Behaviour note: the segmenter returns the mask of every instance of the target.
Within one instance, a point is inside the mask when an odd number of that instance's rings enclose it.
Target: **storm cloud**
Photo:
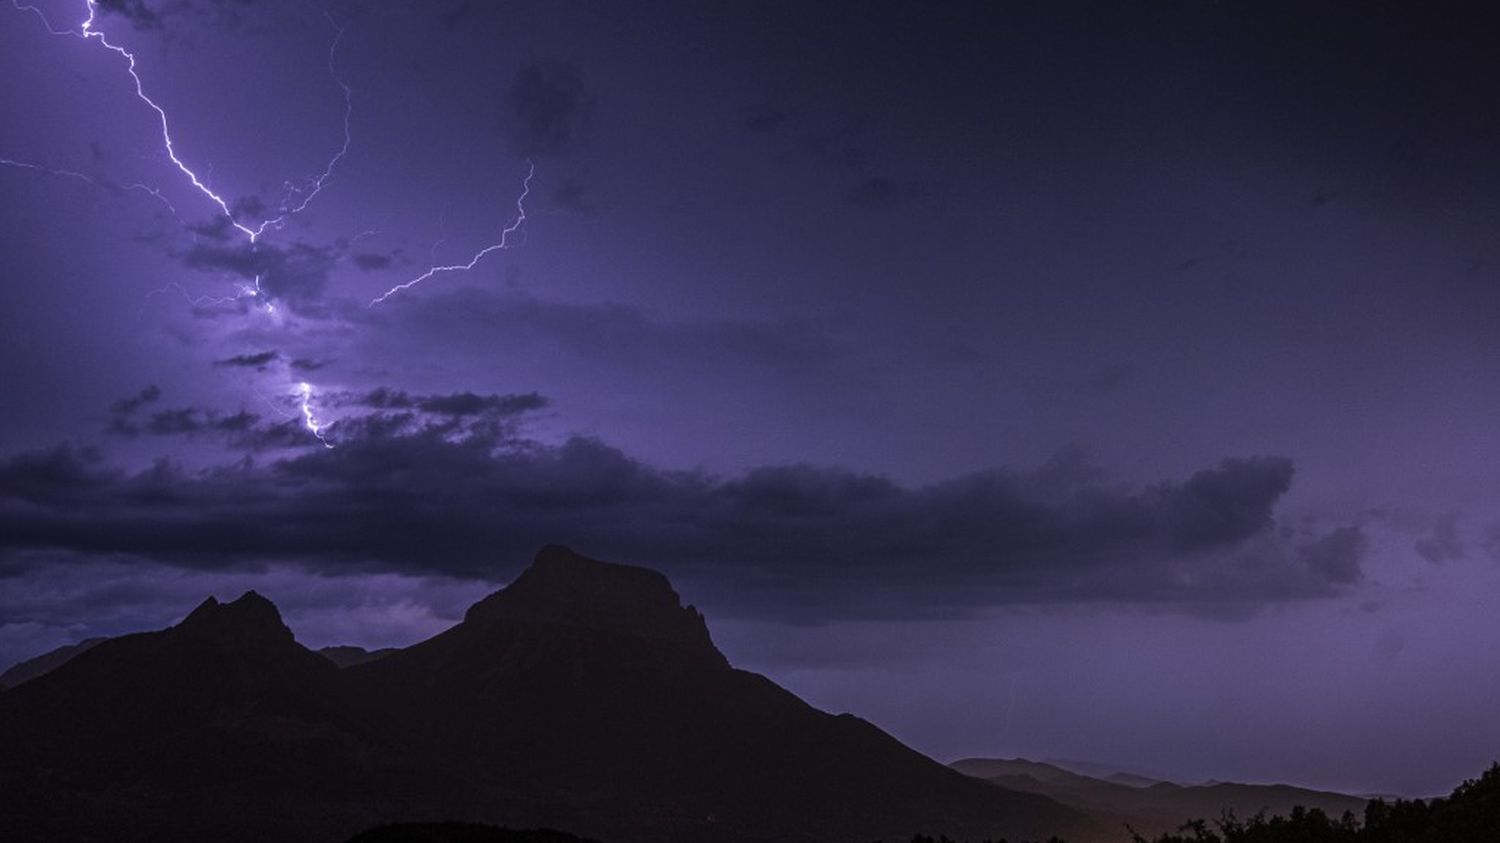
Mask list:
[[[337,264],[338,256],[336,249],[301,243],[280,246],[263,243],[231,245],[201,243],[195,245],[180,256],[182,263],[191,269],[228,271],[257,284],[256,289],[270,300],[288,302],[296,309],[305,311],[321,299],[326,291],[330,274]]]
[[[266,350],[268,351],[235,355],[230,357],[213,361],[214,367],[247,368],[263,369],[272,363],[280,359],[280,354],[274,350]]]
[[[108,15],[117,15],[130,21],[133,27],[137,29],[159,29],[162,25],[161,17],[155,12],[151,10],[143,0],[96,0],[95,5],[103,12]]]
[[[383,409],[413,409],[446,416],[470,416],[484,414],[499,416],[514,416],[543,408],[548,404],[547,399],[536,393],[509,395],[478,395],[471,392],[456,393],[445,395],[413,395],[403,391],[381,387],[362,394],[335,397],[335,403]]]
[[[5,554],[15,559],[45,550],[218,571],[275,561],[329,573],[374,571],[500,581],[542,543],[565,542],[609,558],[654,564],[704,587],[745,615],[809,619],[923,616],[1006,604],[1072,602],[1136,603],[1239,612],[1267,603],[1334,595],[1358,580],[1363,538],[1350,527],[1318,536],[1278,537],[1273,510],[1292,482],[1293,466],[1283,458],[1230,459],[1180,480],[1134,489],[1109,488],[1061,465],[1031,471],[985,470],[918,488],[850,469],[798,465],[763,467],[729,477],[658,469],[594,439],[575,437],[553,446],[476,427],[419,422],[419,413],[516,415],[544,405],[539,396],[413,396],[389,391],[358,397],[364,405],[411,410],[350,417],[327,429],[338,447],[288,452],[267,463],[237,462],[194,471],[165,458],[135,472],[108,464],[97,451],[68,445],[14,456],[0,464],[0,529]],[[310,437],[291,424],[258,426],[253,418],[173,411],[159,434],[235,428],[235,435]]]

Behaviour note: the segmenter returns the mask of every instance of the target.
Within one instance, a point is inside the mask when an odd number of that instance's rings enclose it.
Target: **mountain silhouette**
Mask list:
[[[0,840],[221,841],[338,841],[379,823],[453,821],[556,828],[606,841],[896,841],[920,832],[965,839],[1066,837],[1074,842],[1104,839],[1096,822],[1046,796],[997,787],[941,766],[855,716],[821,713],[764,677],[733,668],[714,645],[702,614],[682,603],[666,578],[648,569],[603,563],[551,545],[509,586],[474,605],[459,624],[425,642],[344,668],[297,643],[271,602],[251,591],[230,604],[208,599],[173,628],[108,640],[0,696]]]

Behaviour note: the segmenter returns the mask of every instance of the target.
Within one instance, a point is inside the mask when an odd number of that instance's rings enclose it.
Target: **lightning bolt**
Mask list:
[[[259,288],[260,277],[258,275],[252,284],[238,284],[238,293],[229,296],[194,295],[178,282],[170,282],[161,287],[149,291],[145,297],[148,302],[155,297],[177,291],[189,306],[195,309],[228,306],[246,298],[259,299],[265,294]],[[264,305],[268,313],[275,313],[275,304],[265,299]]]
[[[391,288],[379,296],[371,300],[368,306],[372,307],[385,301],[394,295],[419,284],[440,273],[464,271],[472,270],[484,257],[493,252],[511,248],[510,237],[523,229],[526,220],[525,201],[529,195],[535,172],[534,162],[527,160],[528,171],[523,181],[523,188],[516,201],[516,216],[512,223],[502,230],[499,240],[478,251],[467,263],[433,266],[415,278]]]
[[[150,291],[145,295],[148,301],[154,297],[172,292],[178,292],[191,307],[212,307],[232,304],[251,292],[247,284],[242,286],[241,293],[234,296],[224,296],[220,297],[205,295],[192,295],[181,283],[171,282],[161,287]]]
[[[76,30],[57,29],[37,6],[11,0],[17,11],[28,11],[36,15],[48,33],[55,36],[69,35],[95,42],[124,59],[138,98],[156,113],[161,131],[162,142],[169,159],[199,193],[215,204],[233,227],[246,236],[253,246],[268,229],[279,229],[293,216],[304,210],[318,195],[340,161],[345,157],[352,143],[353,90],[336,72],[335,57],[347,28],[338,26],[331,16],[325,14],[337,33],[329,46],[328,69],[330,76],[344,93],[343,141],[339,149],[328,161],[321,173],[300,185],[288,181],[276,216],[262,221],[253,228],[239,221],[225,199],[208,185],[206,175],[201,177],[178,156],[166,111],[146,93],[143,81],[137,70],[137,57],[124,47],[110,42],[105,34],[95,28],[99,11],[98,0],[85,0],[87,15]],[[268,313],[275,313],[275,306],[261,288],[262,276],[256,276],[251,285],[242,286],[238,294],[231,297],[206,300],[212,303],[221,303],[250,298],[262,303]],[[44,171],[56,175],[78,178],[93,184],[94,180],[83,174],[72,171],[54,170],[25,162],[0,159],[0,163]],[[125,189],[139,189],[152,195],[165,204],[181,223],[177,210],[157,189],[141,185],[127,185]],[[196,306],[197,302],[176,284],[190,302]],[[148,294],[148,298],[173,286]]]
[[[299,382],[297,386],[297,393],[304,426],[309,431],[328,449],[333,449],[334,445],[326,439],[323,430],[324,425],[317,419],[311,406],[313,388],[308,382]]]
[[[281,229],[289,219],[306,209],[321,191],[352,144],[353,89],[338,75],[335,56],[347,29],[325,13],[336,32],[328,51],[328,72],[344,95],[343,142],[319,174],[301,182],[283,181],[283,193],[275,215],[252,225],[238,219],[228,200],[208,184],[213,171],[211,162],[201,176],[179,155],[167,111],[149,95],[138,69],[136,54],[111,40],[96,27],[100,13],[100,0],[84,0],[86,16],[74,29],[56,28],[40,7],[18,0],[10,0],[17,11],[34,13],[50,35],[75,37],[95,43],[123,59],[137,98],[156,114],[161,140],[168,159],[202,197],[214,205],[229,224],[255,246],[267,231]],[[498,241],[482,248],[465,264],[434,265],[418,277],[394,287],[370,302],[371,307],[440,273],[472,270],[490,252],[513,248],[512,238],[519,234],[525,241],[526,203],[535,173],[534,162],[527,160],[527,172],[515,203],[516,215],[512,222],[501,230]],[[176,282],[150,292],[147,298],[176,291],[193,307],[223,305],[249,297],[263,303],[268,312],[275,312],[274,304],[260,286],[264,277],[257,275],[251,284],[241,285],[238,294],[224,297],[194,296]],[[157,189],[141,184],[115,185],[72,170],[58,170],[29,162],[0,158],[0,164],[80,180],[99,187],[145,192],[161,202],[182,222],[175,206]],[[305,381],[294,384],[294,397],[304,427],[328,449],[335,448],[313,408],[314,387]],[[431,249],[432,262],[436,264],[436,250],[447,238],[445,222],[443,236]],[[360,234],[355,240],[375,234],[373,230]]]
[[[71,35],[97,44],[125,59],[127,71],[133,80],[136,96],[157,115],[163,145],[169,159],[199,193],[217,206],[225,218],[254,245],[268,228],[279,228],[287,219],[306,208],[318,194],[338,163],[348,151],[351,142],[352,90],[335,72],[334,57],[346,29],[337,27],[337,32],[329,51],[329,73],[343,91],[345,100],[344,139],[340,149],[329,161],[321,174],[309,180],[302,188],[288,183],[277,216],[263,221],[253,228],[239,221],[225,199],[208,185],[178,154],[167,112],[146,93],[145,86],[137,68],[137,58],[131,51],[110,41],[105,34],[95,28],[99,12],[98,0],[85,0],[87,15],[76,29],[57,29],[39,7],[12,0],[13,6],[19,11],[33,13],[41,20],[48,33],[55,36]],[[301,200],[294,205],[289,204],[299,195]]]
[[[94,178],[78,171],[51,168],[37,163],[0,157],[0,165],[29,170],[61,178],[70,178],[104,190],[133,191],[140,192],[150,196],[164,206],[180,224],[186,227],[186,223],[178,213],[176,208],[160,190],[141,183],[119,184]]]
[[[261,223],[252,239],[252,243],[267,227],[280,228],[288,219],[304,210],[322,190],[324,184],[340,161],[347,153],[352,142],[351,124],[353,111],[353,90],[338,74],[335,67],[335,55],[347,29],[336,24],[332,17],[328,16],[329,22],[336,28],[336,34],[329,48],[328,69],[330,76],[343,92],[345,104],[343,127],[343,140],[340,148],[328,162],[321,174],[307,181],[307,187],[299,188],[289,182],[285,183],[286,190],[277,217]],[[294,206],[288,205],[292,198],[304,190],[305,194],[300,202]]]
[[[446,224],[446,207],[440,212],[439,219],[439,224],[441,235],[431,246],[429,250],[430,263],[435,266],[437,262],[437,252],[439,248],[448,241],[449,236]]]

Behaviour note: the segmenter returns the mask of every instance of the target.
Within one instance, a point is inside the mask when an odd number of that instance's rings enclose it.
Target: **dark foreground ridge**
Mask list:
[[[972,840],[1067,838],[1075,843],[1115,839],[1088,817],[1043,795],[1017,792],[962,775],[915,752],[856,716],[821,713],[762,676],[734,669],[714,646],[703,618],[656,571],[589,560],[562,547],[547,547],[509,587],[475,604],[462,623],[422,643],[360,663],[356,652],[345,668],[297,643],[271,602],[251,592],[228,604],[209,599],[173,628],[110,639],[0,696],[0,839],[14,843],[34,840],[339,842],[382,823],[460,821],[524,828],[554,828],[615,843],[638,841],[898,841],[922,832]]]
[[[519,830],[472,823],[445,822],[430,823],[389,824],[361,833],[350,839],[347,843],[596,843],[600,842],[553,830]]]

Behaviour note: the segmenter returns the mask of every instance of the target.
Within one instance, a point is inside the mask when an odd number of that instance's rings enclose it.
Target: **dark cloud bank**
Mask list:
[[[258,283],[258,288],[269,301],[287,302],[297,311],[310,315],[316,313],[309,305],[322,299],[326,290],[330,274],[340,258],[337,249],[298,243],[283,247],[265,243],[245,244],[213,244],[199,243],[178,257],[184,265],[192,270],[229,272]]]
[[[1355,528],[1341,527],[1319,535],[1278,527],[1273,510],[1292,482],[1293,466],[1283,458],[1229,459],[1182,480],[1133,489],[1107,487],[1075,459],[1063,458],[1028,472],[985,470],[915,489],[860,471],[802,465],[764,467],[731,477],[658,469],[592,438],[545,444],[519,435],[524,416],[546,405],[541,395],[414,395],[385,389],[324,397],[328,404],[352,411],[326,430],[338,447],[326,449],[292,421],[190,408],[162,411],[131,427],[132,435],[207,436],[247,455],[199,470],[164,457],[143,471],[115,467],[95,449],[71,444],[12,456],[0,463],[0,549],[15,571],[48,554],[161,563],[207,571],[285,563],[328,574],[380,571],[503,580],[541,544],[558,540],[609,558],[661,566],[724,611],[808,621],[844,617],[930,617],[1008,603],[1125,602],[1235,617],[1272,602],[1336,595],[1359,580],[1364,538]],[[116,408],[134,416],[146,391]]]

